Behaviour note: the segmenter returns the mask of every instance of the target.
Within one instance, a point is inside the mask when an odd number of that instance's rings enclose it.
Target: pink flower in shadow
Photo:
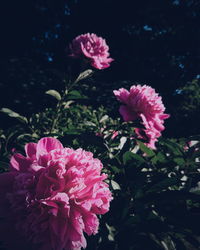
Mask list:
[[[147,141],[146,145],[151,148],[155,150],[155,143],[157,140],[157,138],[161,136],[161,132],[165,128],[163,124],[165,119],[169,118],[169,115],[164,113],[165,108],[162,102],[162,98],[156,93],[154,89],[149,86],[145,85],[144,86],[138,85],[133,85],[129,91],[121,87],[119,90],[114,90],[114,94],[116,97],[122,104],[119,109],[119,111],[125,121],[133,121],[139,119],[144,128],[136,128],[135,131],[138,137]]]
[[[106,174],[101,174],[102,164],[98,159],[93,158],[93,154],[82,149],[74,150],[70,148],[64,148],[60,142],[56,139],[48,137],[40,140],[36,143],[28,143],[25,147],[26,156],[19,154],[14,154],[11,159],[10,164],[10,171],[6,173],[0,174],[0,215],[5,218],[5,225],[2,230],[1,238],[6,237],[4,239],[9,249],[40,249],[45,250],[49,249],[58,250],[75,250],[86,247],[86,241],[84,236],[84,232],[89,235],[98,233],[99,221],[97,215],[106,213],[109,209],[109,205],[112,197],[107,184],[103,181],[107,178]],[[12,241],[9,240],[12,232]]]
[[[83,34],[78,36],[74,39],[70,45],[70,49],[71,53],[70,56],[75,58],[79,58],[83,57],[89,60],[90,64],[95,68],[99,69],[103,69],[109,67],[111,62],[114,60],[108,56],[110,56],[109,52],[109,48],[104,38],[99,37],[95,34],[86,33],[88,34]]]

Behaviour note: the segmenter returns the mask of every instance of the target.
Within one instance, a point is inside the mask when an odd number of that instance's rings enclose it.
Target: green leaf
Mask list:
[[[123,156],[123,161],[124,165],[125,165],[132,161],[136,161],[135,160],[141,163],[144,163],[145,161],[140,155],[132,153],[133,152],[127,151]]]
[[[26,133],[19,135],[17,138],[17,140],[23,139],[25,137],[32,138],[34,136],[31,134]]]
[[[110,166],[110,167],[114,173],[120,173],[121,171],[121,169],[120,169],[115,166]]]
[[[19,114],[15,112],[10,109],[6,108],[2,108],[0,111],[6,114],[10,117],[16,118],[22,122],[24,123],[28,123],[28,121],[26,117],[22,116]]]
[[[66,128],[65,130],[64,128],[64,133],[67,135],[80,135],[81,131],[80,133],[80,130],[76,129],[77,128],[71,129]]]
[[[160,152],[158,152],[158,154],[154,157],[151,159],[152,163],[156,164],[156,163],[160,162],[158,163],[165,163],[166,161],[165,155]]]
[[[63,102],[64,108],[69,108],[72,103],[74,103],[74,101],[72,100],[70,100],[66,102]]]
[[[61,100],[61,96],[59,92],[55,90],[52,89],[45,92],[45,93],[49,95],[54,97],[55,98],[59,101]]]
[[[111,180],[111,185],[114,191],[115,190],[121,190],[121,189],[118,183],[113,180]]]
[[[127,137],[121,137],[120,139],[120,143],[118,147],[120,150],[123,148],[127,140]]]
[[[170,141],[172,140],[166,139],[162,139],[162,144],[167,147],[167,148],[171,150],[172,153],[173,151],[173,154],[179,156],[184,154],[181,152],[182,150],[178,144],[174,142]]]
[[[142,152],[147,153],[145,154],[149,157],[151,157],[155,156],[155,152],[151,149],[146,146],[145,144],[140,141],[137,140],[137,142]]]
[[[107,228],[109,233],[108,238],[109,241],[114,241],[114,232],[116,231],[114,227],[113,226],[109,226],[106,222],[105,224]]]
[[[176,157],[172,160],[174,160],[174,162],[180,166],[186,165],[185,164],[185,160],[183,158],[179,157]]]
[[[0,162],[0,170],[4,170],[4,171],[9,169],[9,163],[8,163],[1,161]]]
[[[104,115],[100,120],[99,122],[102,123],[106,121],[109,117],[108,115]]]
[[[80,73],[80,74],[76,80],[75,79],[76,84],[77,82],[86,78],[92,75],[93,71],[94,70],[89,69],[87,70],[83,71],[85,72]]]
[[[96,127],[96,124],[90,121],[85,121],[84,124],[90,127]]]
[[[78,91],[76,90],[72,90],[74,91],[70,91],[67,96],[68,101],[70,99],[87,99],[87,97],[83,95]]]
[[[166,189],[170,187],[170,186],[177,185],[179,181],[179,179],[175,177],[171,177],[173,178],[167,178],[157,183],[151,187],[148,191],[148,192],[152,192],[161,191],[164,189]]]

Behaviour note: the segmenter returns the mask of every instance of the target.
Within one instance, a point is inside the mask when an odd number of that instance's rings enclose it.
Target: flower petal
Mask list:
[[[137,117],[137,115],[136,115],[127,108],[127,106],[123,105],[121,105],[119,109],[119,111],[122,116],[124,120],[124,121],[128,122],[126,121],[131,121],[136,119]]]
[[[37,144],[37,156],[40,155],[46,154],[55,149],[63,149],[63,145],[60,142],[60,141],[52,137],[45,137],[41,139],[40,139],[38,143]]]
[[[26,155],[30,158],[34,157],[36,155],[36,151],[37,145],[36,143],[29,143],[25,145],[25,149]]]
[[[32,162],[31,160],[18,153],[16,154],[15,154],[11,157],[10,164],[11,170],[15,170],[25,172],[23,171],[27,171],[30,166]]]

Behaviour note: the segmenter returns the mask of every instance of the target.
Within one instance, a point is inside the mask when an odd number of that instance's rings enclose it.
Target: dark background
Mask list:
[[[200,71],[199,63],[200,55],[200,1],[196,0],[145,0],[103,0],[99,1],[91,0],[51,0],[45,1],[39,0],[19,1],[9,0],[0,2],[1,45],[0,50],[0,106],[10,108],[24,115],[30,116],[33,112],[37,112],[50,105],[49,100],[44,94],[46,90],[53,88],[61,90],[68,63],[66,47],[75,36],[87,32],[94,33],[105,38],[110,48],[111,57],[115,59],[110,68],[97,73],[94,83],[98,86],[96,94],[101,98],[91,97],[94,106],[102,103],[109,106],[115,101],[111,90],[121,87],[129,87],[135,83],[147,84],[155,88],[162,95],[167,111],[172,117],[166,121],[166,135],[174,137],[187,136],[199,133],[200,89],[199,85]],[[13,125],[13,120],[1,113],[1,128]],[[104,98],[105,89],[111,98]]]

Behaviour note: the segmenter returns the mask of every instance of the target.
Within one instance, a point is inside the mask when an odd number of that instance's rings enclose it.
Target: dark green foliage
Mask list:
[[[199,136],[194,136],[188,139],[169,139],[161,138],[157,146],[157,150],[148,149],[143,142],[134,139],[134,127],[138,126],[137,122],[122,123],[119,119],[113,119],[106,113],[106,109],[102,106],[96,110],[89,106],[77,103],[84,96],[79,92],[74,90],[69,93],[64,101],[58,115],[56,109],[48,108],[42,112],[32,115],[25,124],[23,119],[19,119],[18,125],[10,129],[1,131],[1,171],[7,171],[12,148],[23,153],[24,144],[31,141],[35,141],[44,136],[54,136],[60,139],[65,146],[76,148],[81,147],[94,153],[103,163],[104,167],[103,171],[109,175],[108,182],[113,193],[110,212],[101,217],[99,233],[95,236],[87,237],[88,249],[114,249],[118,250],[125,249],[141,250],[146,249],[159,250],[182,250],[199,249],[199,224],[198,219],[200,215],[200,190],[199,185],[200,179],[199,175],[200,167],[200,140]],[[57,118],[57,122],[52,131],[52,121]],[[117,135],[113,137],[114,131],[118,131]],[[18,115],[13,117],[18,120]]]
[[[183,135],[181,136],[187,136],[197,134],[199,133],[198,119],[198,115],[200,111],[200,83],[199,79],[194,79],[194,80],[187,82],[184,86],[179,89],[178,88],[179,93],[175,98],[173,102],[174,107],[173,114],[172,112],[173,117],[171,122],[174,122],[175,124],[179,129],[180,130],[176,132],[177,136]],[[184,126],[181,125],[184,124]]]
[[[200,4],[198,0],[141,1],[135,0],[116,1],[112,0],[95,1],[91,0],[48,1],[32,0],[25,2],[6,1],[2,13],[4,27],[1,39],[2,47],[0,86],[1,106],[10,109],[2,109],[1,115],[0,144],[0,173],[8,170],[10,157],[15,152],[24,153],[24,146],[28,141],[36,142],[43,136],[53,136],[59,139],[65,147],[82,148],[91,152],[102,161],[104,167],[103,171],[108,175],[108,183],[113,193],[110,212],[100,217],[100,226],[98,235],[87,237],[88,250],[200,250],[199,220],[200,214],[200,144],[199,127],[198,119],[200,110],[199,61]],[[134,127],[142,126],[137,122],[122,122],[118,112],[119,104],[115,100],[112,91],[121,87],[129,88],[132,84],[149,84],[160,93],[167,108],[166,113],[171,113],[171,118],[165,122],[166,129],[163,134],[169,136],[158,139],[157,150],[151,150],[145,146],[145,141],[135,140]],[[88,32],[93,32],[105,38],[110,47],[111,55],[115,60],[103,75],[97,72],[88,79],[83,79],[70,90],[70,81],[77,77],[80,68],[80,64],[68,58],[66,48],[74,36]],[[70,79],[67,75],[69,62],[72,66]],[[64,100],[60,101],[64,95],[64,87],[68,88]]]
[[[123,1],[107,0],[100,1],[86,0],[54,1],[31,0],[17,2],[13,1],[7,1],[1,5],[2,13],[2,37],[1,54],[3,58],[0,62],[1,73],[0,84],[1,105],[14,109],[23,114],[40,111],[47,102],[41,94],[50,88],[62,89],[62,82],[67,71],[67,66],[70,60],[67,56],[66,48],[72,39],[77,35],[88,32],[93,32],[105,38],[110,47],[111,55],[115,60],[106,72],[106,78],[98,73],[96,77],[96,91],[91,93],[93,104],[104,103],[109,107],[113,101],[105,95],[106,91],[111,97],[113,88],[126,87],[136,83],[150,84],[163,96],[164,102],[167,106],[167,113],[174,114],[167,124],[169,129],[165,133],[172,137],[186,136],[199,133],[199,125],[189,126],[189,118],[186,126],[179,128],[184,119],[177,118],[176,106],[182,107],[182,101],[179,102],[179,91],[188,83],[199,77],[199,41],[200,5],[199,0],[170,0],[166,1],[130,0]],[[193,109],[193,120],[198,114],[199,110]],[[32,96],[27,88],[31,89]],[[9,123],[6,119],[3,123]],[[6,98],[4,92],[8,93]]]

